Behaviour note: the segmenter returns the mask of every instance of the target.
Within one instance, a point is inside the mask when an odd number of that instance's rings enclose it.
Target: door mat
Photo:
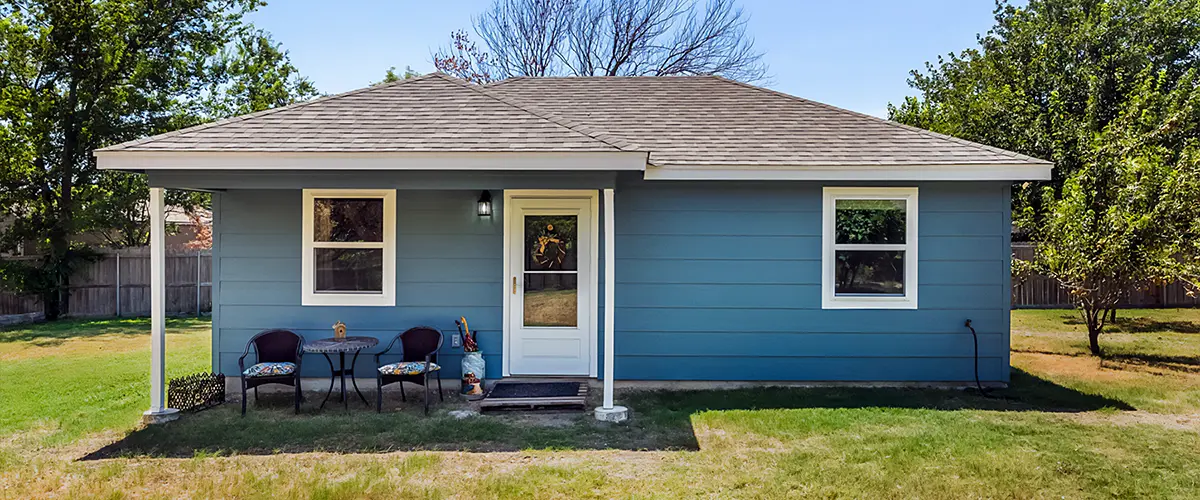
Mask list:
[[[480,403],[481,410],[514,409],[524,409],[577,407],[582,408],[586,405],[587,385],[580,382],[501,382],[494,385],[485,398]]]

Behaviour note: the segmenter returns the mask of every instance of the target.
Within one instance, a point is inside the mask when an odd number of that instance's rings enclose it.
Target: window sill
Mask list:
[[[856,309],[901,310],[914,310],[918,309],[916,298],[874,298],[852,297],[825,297],[822,302],[822,309]]]
[[[356,307],[390,307],[395,306],[395,300],[393,296],[374,294],[369,295],[359,294],[332,294],[325,293],[321,294],[306,294],[302,299],[302,306],[333,306]]]

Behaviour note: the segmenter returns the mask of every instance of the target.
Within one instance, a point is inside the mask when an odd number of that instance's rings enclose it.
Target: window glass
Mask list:
[[[314,242],[382,242],[384,219],[383,200],[379,198],[356,199],[350,198],[316,198],[314,202]]]
[[[539,273],[535,274],[526,274],[524,279],[523,308],[524,327],[576,327],[578,319],[578,275],[571,273]]]
[[[564,215],[560,216],[525,216],[525,271],[577,271],[577,227],[578,217],[574,215]]]
[[[837,199],[836,204],[836,244],[904,244],[906,229],[906,202],[902,200],[875,200]]]
[[[892,295],[903,296],[905,292],[905,251],[881,251],[839,250],[835,252],[836,264],[836,275],[835,294],[842,295]]]
[[[383,289],[383,249],[343,248],[314,248],[315,278],[315,292],[369,292],[380,293]]]

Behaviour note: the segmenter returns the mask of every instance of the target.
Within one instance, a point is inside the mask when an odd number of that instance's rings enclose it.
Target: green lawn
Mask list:
[[[28,328],[0,330],[0,420],[0,435],[23,434],[22,438],[49,445],[69,442],[91,432],[127,429],[148,406],[149,338],[149,322],[146,318],[96,321],[65,321]],[[168,321],[167,352],[168,377],[209,369],[211,346],[210,323],[206,320],[175,319]]]
[[[1088,353],[1085,327],[1073,311],[1051,310],[1028,310],[1014,312],[1012,326],[1012,365],[1054,382],[1085,393],[1102,395],[1123,401],[1138,409],[1159,413],[1194,415],[1200,414],[1200,309],[1147,309],[1119,311],[1117,324],[1099,338],[1105,354],[1101,359]]]
[[[1200,489],[1200,405],[1179,382],[1197,377],[1196,344],[1200,339],[1200,311],[1124,311],[1127,332],[1101,339],[1113,355],[1101,361],[1082,355],[1083,338],[1065,311],[1015,311],[1013,386],[984,397],[970,390],[834,388],[627,392],[617,398],[635,411],[633,421],[622,425],[600,424],[586,415],[498,415],[455,420],[444,412],[463,405],[452,394],[426,418],[412,399],[405,405],[392,400],[382,416],[362,408],[314,410],[310,401],[301,415],[293,415],[286,395],[267,396],[242,419],[235,404],[201,412],[164,426],[136,428],[137,415],[145,408],[148,327],[144,321],[68,322],[0,332],[0,402],[0,497],[98,497],[469,498],[888,497],[892,498],[1059,497],[1190,498]],[[204,321],[177,320],[168,338],[169,372],[180,373],[208,368],[209,336]]]

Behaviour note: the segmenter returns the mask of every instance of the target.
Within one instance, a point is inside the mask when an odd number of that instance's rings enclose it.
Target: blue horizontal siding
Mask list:
[[[817,183],[730,183],[648,182],[624,175],[616,184],[616,376],[621,379],[917,381],[967,381],[973,379],[972,340],[962,322],[971,318],[980,334],[981,376],[987,380],[1008,380],[1008,187],[1003,183],[919,183],[919,310],[822,310],[820,306],[821,234],[821,185]],[[214,330],[215,366],[232,374],[247,338],[264,328],[291,328],[311,339],[328,337],[333,321],[346,321],[354,335],[370,335],[386,343],[400,330],[424,323],[454,333],[453,319],[465,314],[480,333],[490,378],[500,377],[502,344],[502,196],[494,192],[497,216],[490,221],[473,215],[478,190],[401,190],[397,197],[397,303],[395,307],[300,307],[300,191],[296,189],[231,190],[217,195]],[[457,377],[460,352],[447,343],[442,360],[447,377]],[[320,376],[329,371],[322,356],[308,356],[305,362],[305,375]],[[358,369],[370,374],[371,356],[360,356]]]
[[[461,348],[451,348],[449,336],[457,331],[453,319],[468,316],[490,361],[487,377],[500,377],[502,265],[502,218],[482,219],[473,213],[478,191],[454,190],[423,191],[408,190],[397,193],[397,290],[396,307],[301,307],[300,265],[302,243],[300,225],[301,190],[232,190],[221,193],[216,231],[216,287],[214,320],[216,365],[227,373],[236,373],[237,360],[250,336],[266,328],[291,328],[309,339],[330,338],[334,321],[344,321],[352,334],[377,337],[383,346],[402,330],[421,324],[440,328],[447,336],[442,358],[445,377],[458,377]],[[304,375],[321,376],[328,373],[328,365],[320,355],[306,355]],[[357,366],[360,376],[372,376],[372,356],[362,355]],[[501,211],[501,198],[497,195],[496,208]]]
[[[918,246],[918,310],[821,310],[821,277],[822,185],[818,183],[655,183],[623,177],[617,189],[616,224],[617,375],[634,379],[688,379],[965,381],[973,379],[973,342],[964,320],[971,318],[980,334],[981,376],[988,380],[1007,380],[1008,312],[1008,196],[1006,183],[919,183]]]

